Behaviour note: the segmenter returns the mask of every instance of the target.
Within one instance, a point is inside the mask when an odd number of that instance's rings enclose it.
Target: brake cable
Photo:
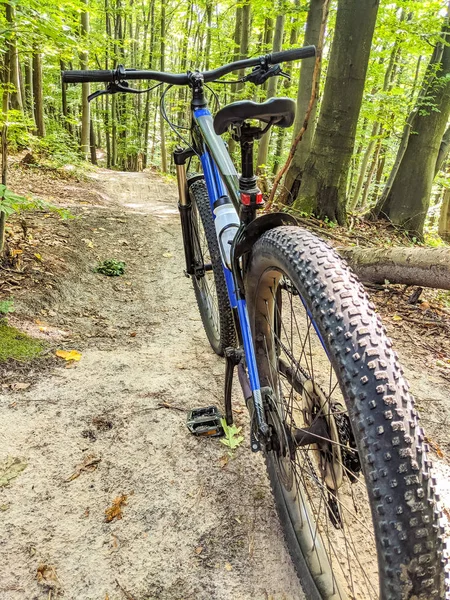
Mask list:
[[[139,90],[134,88],[130,88],[128,82],[121,80],[123,81],[113,82],[109,83],[105,90],[98,90],[94,92],[88,96],[88,101],[90,102],[101,95],[108,94],[124,93],[141,94],[147,93],[164,84],[161,82],[149,88],[143,90]]]

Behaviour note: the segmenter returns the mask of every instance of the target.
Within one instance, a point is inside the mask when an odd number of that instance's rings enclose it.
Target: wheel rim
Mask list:
[[[269,456],[282,491],[282,496],[303,555],[321,596],[326,600],[348,599],[379,599],[376,544],[367,490],[362,473],[358,473],[358,462],[344,398],[335,372],[316,325],[302,298],[286,274],[278,269],[271,268],[263,273],[258,285],[255,318],[257,354],[262,382],[273,390],[268,402],[267,414],[275,442]],[[315,430],[318,442],[299,446],[300,431],[313,426],[322,428]]]
[[[199,275],[194,275],[194,282],[201,296],[216,339],[220,340],[220,316],[218,300],[212,269]],[[193,246],[195,263],[197,268],[203,269],[205,265],[211,264],[211,257],[209,251],[207,240],[199,213],[197,205],[192,202]]]

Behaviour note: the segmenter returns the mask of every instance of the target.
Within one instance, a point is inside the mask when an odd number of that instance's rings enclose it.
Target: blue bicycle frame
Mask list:
[[[210,111],[204,106],[193,109],[193,133],[196,150],[200,156],[205,181],[209,198],[211,212],[214,219],[213,206],[220,197],[227,196],[231,201],[238,217],[240,204],[239,175],[229,155],[224,140],[214,132],[213,121]],[[262,395],[246,301],[237,283],[236,273],[229,269],[222,259],[222,265],[230,304],[232,308],[243,349],[258,430],[264,434],[268,429],[264,414]],[[187,185],[184,165],[177,167],[177,172],[180,197],[180,209],[183,203],[187,204]],[[227,422],[232,419],[231,406],[227,412]]]

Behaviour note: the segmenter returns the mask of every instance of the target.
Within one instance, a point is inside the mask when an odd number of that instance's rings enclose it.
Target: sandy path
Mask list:
[[[0,505],[8,508],[0,513],[0,600],[29,600],[60,597],[75,600],[122,600],[127,597],[135,600],[242,599],[302,600],[303,596],[286,550],[267,484],[261,457],[250,454],[247,436],[235,459],[223,468],[224,445],[212,440],[197,440],[185,428],[185,409],[219,402],[222,392],[223,362],[212,353],[204,336],[189,279],[184,278],[181,237],[173,185],[165,184],[157,176],[102,171],[97,175],[105,184],[106,194],[100,207],[79,207],[83,218],[69,224],[71,255],[69,271],[58,292],[58,300],[47,300],[55,315],[47,320],[72,334],[65,346],[83,351],[82,360],[72,369],[62,367],[26,392],[0,396],[0,460],[9,455],[24,459],[28,466],[7,488],[0,488]],[[105,278],[91,272],[98,258],[123,258],[128,265],[125,277]],[[105,509],[121,494],[129,495],[122,519],[105,523]],[[53,588],[38,582],[36,576],[39,565],[53,565],[58,579]],[[64,482],[89,454],[101,459],[96,469]],[[157,407],[161,400],[182,407],[183,411]],[[236,390],[236,406],[243,408],[240,393]],[[237,422],[246,418],[243,410]]]

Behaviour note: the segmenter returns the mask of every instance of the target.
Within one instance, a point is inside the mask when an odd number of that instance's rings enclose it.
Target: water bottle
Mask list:
[[[237,213],[233,205],[227,196],[221,196],[214,204],[215,226],[217,235],[219,242],[219,247],[222,259],[228,268],[231,269],[231,244],[236,234],[240,224],[240,221]]]

